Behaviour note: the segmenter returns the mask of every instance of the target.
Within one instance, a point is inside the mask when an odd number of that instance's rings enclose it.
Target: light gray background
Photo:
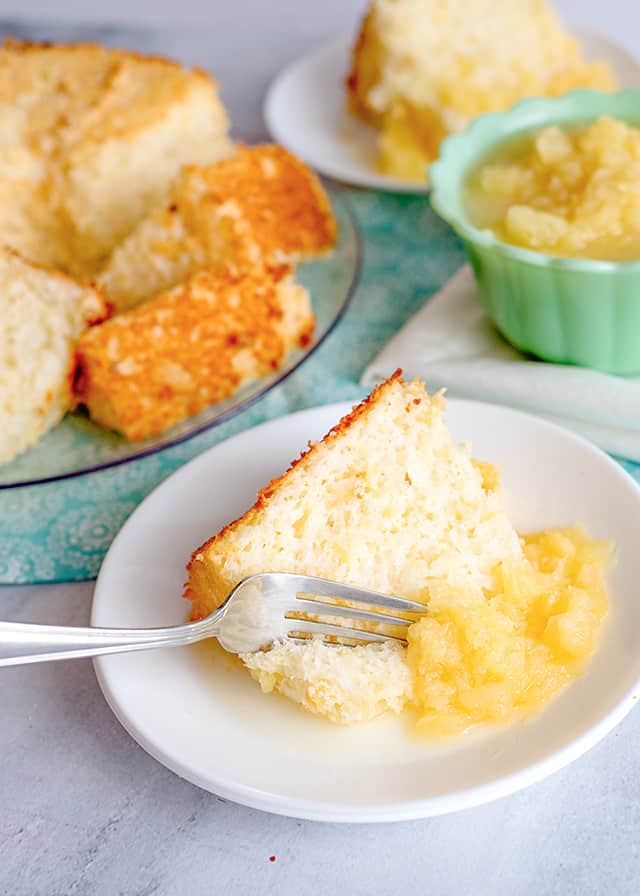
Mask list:
[[[203,24],[230,25],[233,31],[247,31],[253,24],[260,28],[253,33],[284,32],[283,26],[295,25],[297,30],[313,34],[327,29],[347,27],[366,5],[366,0],[276,0],[153,0],[115,0],[99,3],[88,0],[27,0],[1,0],[0,15],[4,17],[17,16],[34,20],[56,16],[74,22],[84,21],[153,24]],[[640,9],[636,0],[554,0],[554,4],[568,22],[586,24],[623,41],[631,48],[640,41],[637,25]]]
[[[524,792],[485,807],[430,821],[377,826],[337,826],[283,819],[229,804],[184,782],[147,756],[120,727],[101,696],[89,661],[80,661],[3,670],[0,676],[0,893],[11,896],[216,894],[394,894],[412,890],[432,896],[526,896],[611,894],[621,896],[640,894],[640,712],[634,712],[606,741],[574,765]],[[118,28],[111,36],[128,45],[165,52],[209,65],[222,82],[237,136],[253,139],[264,135],[259,104],[269,78],[289,59],[351,26],[363,3],[346,0],[264,0],[182,0],[172,3],[113,0],[108,3],[1,0],[0,21],[57,21],[56,38],[74,37],[74,22],[171,26],[163,39],[145,43],[142,32]],[[0,588],[0,617],[65,624],[87,624],[93,584],[72,585]],[[603,31],[640,55],[640,6],[637,0],[565,0],[557,4],[569,20]],[[185,27],[196,24],[198,33],[187,34]]]

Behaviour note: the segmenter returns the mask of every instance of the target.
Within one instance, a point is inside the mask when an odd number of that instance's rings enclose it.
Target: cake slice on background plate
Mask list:
[[[579,88],[615,89],[615,79],[607,64],[586,62],[579,42],[568,33],[548,0],[371,0],[353,49],[351,69],[346,83],[351,111],[380,130],[378,164],[384,173],[410,180],[425,181],[426,166],[437,158],[440,141],[449,134],[463,130],[476,115],[508,108],[520,99],[531,96],[554,96]]]
[[[200,270],[215,270],[223,265],[235,271],[242,271],[259,264],[274,265],[299,262],[328,252],[336,242],[336,224],[327,195],[311,170],[283,148],[273,144],[238,148],[234,155],[208,166],[187,166],[177,179],[166,203],[147,217],[121,245],[116,248],[99,278],[119,311],[132,307],[160,292],[175,286]]]
[[[107,303],[99,290],[82,284],[60,273],[33,265],[5,247],[0,253],[0,462],[6,462],[33,445],[71,409],[73,402],[71,387],[75,342],[86,328],[104,319],[108,313]]]

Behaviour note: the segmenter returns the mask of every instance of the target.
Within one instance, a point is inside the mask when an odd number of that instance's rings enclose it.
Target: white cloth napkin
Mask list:
[[[531,360],[504,341],[491,325],[475,295],[475,285],[471,269],[467,265],[455,274],[386,346],[365,371],[362,378],[363,385],[373,385],[401,366],[406,377],[418,376],[426,381],[430,392],[445,387],[449,395],[498,403],[528,411],[571,429],[594,442],[609,453],[640,462],[640,377],[622,378],[582,368]]]

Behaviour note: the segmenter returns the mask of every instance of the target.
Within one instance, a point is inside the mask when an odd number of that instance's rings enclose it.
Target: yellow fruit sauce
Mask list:
[[[476,227],[489,230],[501,241],[550,255],[622,262],[640,259],[640,130],[622,121],[602,116],[592,124],[566,129],[554,126],[508,142],[497,149],[471,172],[466,184],[465,207],[470,220]]]
[[[429,613],[409,628],[407,659],[413,678],[413,704],[418,716],[418,733],[436,737],[451,736],[479,723],[505,722],[540,711],[550,699],[582,672],[596,645],[599,628],[608,608],[604,576],[611,552],[610,543],[591,540],[581,527],[550,530],[522,537],[524,558],[498,565],[492,590],[470,589],[456,590],[443,586],[430,590]]]
[[[378,140],[378,168],[383,174],[410,181],[427,182],[427,166],[437,158],[440,144],[446,135],[443,125],[439,118],[427,108],[418,108],[409,103],[398,101],[393,104],[385,115]]]

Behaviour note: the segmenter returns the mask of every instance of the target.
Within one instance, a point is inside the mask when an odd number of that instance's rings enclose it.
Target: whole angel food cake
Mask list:
[[[437,157],[440,142],[447,134],[463,130],[477,114],[505,109],[527,96],[555,96],[577,88],[614,89],[615,76],[604,62],[586,62],[580,43],[568,33],[548,0],[371,0],[355,43],[347,86],[350,108],[354,113],[379,129],[378,162],[381,171],[408,180],[425,180],[426,166]]]
[[[0,298],[0,385],[0,464],[29,447],[78,402],[85,404],[95,421],[131,439],[144,439],[231,395],[238,387],[279,367],[292,349],[309,344],[315,322],[306,290],[295,282],[291,265],[330,252],[337,239],[337,227],[327,195],[309,168],[279,146],[235,147],[228,135],[229,122],[215,82],[206,72],[167,60],[92,44],[34,44],[10,40],[0,47],[0,252],[3,256],[0,278],[11,277],[11,290]],[[77,370],[69,372],[74,353],[78,359]],[[104,330],[100,321],[114,314]],[[119,313],[140,312],[120,320]]]
[[[539,710],[580,672],[595,648],[607,601],[603,573],[609,554],[609,545],[592,541],[580,527],[519,536],[508,517],[496,467],[473,459],[468,446],[456,444],[446,426],[443,395],[430,396],[420,381],[406,383],[398,371],[262,491],[252,508],[192,553],[184,595],[191,601],[191,618],[200,619],[222,603],[235,585],[249,574],[283,571],[313,575],[423,602],[426,613],[408,628],[406,647],[398,642],[352,646],[328,644],[319,639],[275,642],[269,649],[241,657],[263,691],[282,694],[312,712],[343,725],[366,721],[386,712],[413,711],[420,731],[433,735],[451,735],[479,723],[509,720]]]

